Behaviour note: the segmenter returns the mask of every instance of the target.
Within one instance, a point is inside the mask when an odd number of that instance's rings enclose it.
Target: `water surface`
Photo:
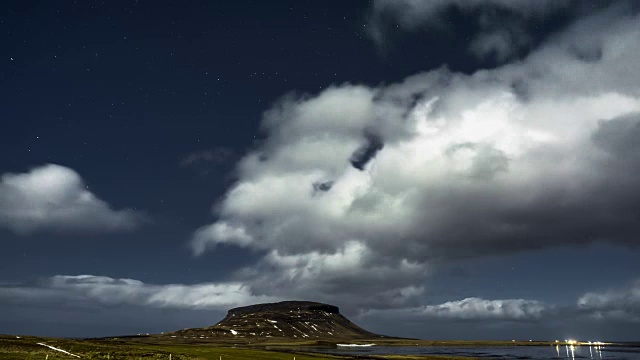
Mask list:
[[[572,360],[576,359],[609,360],[640,360],[640,348],[627,346],[586,346],[511,346],[489,347],[461,346],[451,347],[429,346],[378,346],[351,348],[347,347],[308,347],[309,351],[333,354],[356,355],[381,355],[385,354],[406,355],[444,355],[511,360]]]

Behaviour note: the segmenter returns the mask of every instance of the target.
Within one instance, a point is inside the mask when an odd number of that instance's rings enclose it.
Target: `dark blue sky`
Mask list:
[[[640,323],[638,229],[640,209],[631,199],[640,192],[633,170],[640,164],[632,135],[639,132],[640,90],[633,80],[635,47],[612,48],[639,29],[636,2],[517,1],[511,6],[488,0],[465,6],[452,1],[444,7],[413,1],[298,1],[262,1],[9,1],[0,6],[0,174],[0,318],[0,332],[64,336],[88,336],[161,331],[214,324],[231,307],[252,302],[294,298],[331,302],[373,330],[390,334],[437,338],[557,338],[575,336],[628,339]],[[419,129],[422,115],[426,124],[444,124],[436,138]],[[298,197],[298,183],[311,179],[308,199]],[[331,216],[345,199],[353,199],[343,215]],[[355,161],[364,164],[360,170],[348,165]],[[399,310],[404,316],[386,317]],[[558,63],[558,75],[549,69]]]

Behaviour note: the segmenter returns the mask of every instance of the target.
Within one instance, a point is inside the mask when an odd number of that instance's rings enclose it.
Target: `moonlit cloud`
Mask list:
[[[425,21],[437,21],[437,17],[449,8],[454,7],[465,11],[485,7],[501,8],[526,16],[544,16],[560,8],[568,6],[571,2],[570,0],[434,0],[430,1],[414,0],[376,0],[372,3],[375,13],[389,12],[396,16],[407,26],[416,26]]]
[[[413,31],[426,28],[431,31],[441,31],[449,26],[447,17],[450,10],[455,9],[466,14],[475,14],[470,19],[479,30],[471,41],[469,52],[479,58],[494,57],[498,62],[503,62],[522,49],[531,45],[531,40],[526,28],[527,21],[538,21],[552,15],[557,11],[566,9],[577,2],[569,0],[435,0],[428,1],[413,0],[375,0],[372,4],[368,31],[378,45],[385,45],[387,33],[393,29],[398,28],[408,31]]]
[[[535,319],[540,318],[542,314],[546,309],[546,305],[538,301],[532,300],[515,299],[497,300],[488,300],[477,298],[467,298],[459,301],[452,301],[437,305],[424,306],[417,313],[427,317],[432,317],[481,320],[483,319],[516,320]]]
[[[139,212],[130,209],[114,210],[105,202],[89,191],[78,173],[69,168],[58,165],[50,164],[34,168],[28,172],[19,174],[7,173],[2,175],[0,183],[0,226],[19,234],[28,234],[40,231],[77,232],[95,232],[128,231],[134,229],[147,220],[146,216]]]
[[[280,297],[259,295],[261,281],[251,285],[236,281],[194,284],[190,285],[178,284],[157,285],[144,283],[139,280],[90,275],[56,275],[31,285],[9,284],[0,287],[0,303],[18,303],[22,304],[37,303],[58,304],[62,303],[110,306],[125,305],[135,305],[156,308],[223,310],[233,307],[265,302],[279,301],[289,297]],[[409,286],[380,292],[375,299],[359,299],[358,306],[371,309],[361,315],[380,318],[410,318],[416,321],[429,319],[482,320],[507,320],[522,321],[540,319],[551,307],[539,301],[518,299],[488,300],[477,298],[468,298],[458,301],[452,301],[437,305],[430,305],[393,309],[381,309],[380,303],[396,302],[396,305],[404,305],[407,298],[422,294],[425,289]],[[363,271],[357,262],[361,260],[358,255],[353,255],[351,259],[346,259],[347,253],[358,250],[353,248],[331,257],[320,257],[312,262],[314,267],[301,268],[288,264],[286,278],[298,277],[304,281],[316,279],[318,274],[309,274],[313,272],[325,272],[340,281],[336,275],[342,272]],[[369,281],[363,286],[371,286],[380,274],[387,275],[386,271],[381,272],[375,267],[369,270]],[[327,286],[333,279],[327,279],[326,283],[314,284],[303,291],[321,295],[323,291],[317,291],[317,287]],[[396,280],[409,271],[410,264],[403,264],[404,268],[397,269],[399,275]],[[308,263],[296,258],[274,260],[274,261]],[[283,292],[288,284],[278,283],[283,279],[274,279],[278,286],[283,286]],[[355,308],[355,304],[344,301],[340,301],[349,308]],[[300,292],[301,298],[306,298],[311,295]],[[328,301],[320,297],[319,301]],[[350,247],[358,247],[353,243]]]
[[[182,159],[181,164],[183,166],[190,166],[196,163],[201,162],[222,162],[226,161],[234,156],[233,150],[223,147],[219,147],[221,148],[210,149],[194,152],[189,154]]]
[[[225,310],[232,307],[279,300],[275,297],[257,296],[253,294],[248,286],[238,282],[203,283],[190,285],[178,284],[158,285],[148,284],[132,279],[117,279],[104,276],[84,275],[73,276],[63,275],[56,275],[38,284],[30,286],[10,286],[0,287],[0,300],[5,302],[12,301],[20,303],[26,302],[67,303],[85,303],[107,305],[138,305],[159,308]]]
[[[528,35],[521,29],[514,28],[508,29],[491,30],[478,35],[470,44],[469,50],[472,54],[481,59],[492,56],[499,62],[503,62],[511,56],[520,48],[526,47],[530,41]]]
[[[526,60],[470,75],[456,74],[444,68],[414,75],[399,83],[376,87],[348,84],[332,86],[315,95],[282,98],[264,117],[263,128],[267,136],[262,146],[238,162],[238,180],[216,206],[217,221],[198,229],[191,242],[197,255],[223,244],[264,251],[265,256],[259,263],[238,273],[239,278],[249,282],[270,278],[293,294],[307,293],[309,283],[319,284],[315,292],[319,297],[342,293],[368,299],[386,291],[402,295],[395,304],[416,302],[433,261],[478,257],[572,244],[587,244],[598,241],[635,246],[640,225],[629,214],[640,210],[634,201],[640,187],[636,174],[640,167],[640,153],[633,139],[640,120],[640,69],[636,60],[640,55],[640,21],[623,7],[617,7],[582,20],[531,54]],[[371,269],[383,287],[353,286],[373,281]],[[275,294],[274,288],[258,286],[266,294]]]
[[[577,303],[578,309],[594,318],[602,320],[615,320],[629,322],[640,322],[640,279],[625,287],[604,291],[587,293],[578,299]]]
[[[204,175],[211,173],[216,167],[226,163],[231,163],[237,159],[237,154],[231,149],[224,147],[217,147],[219,148],[209,149],[193,152],[183,157],[180,163],[181,166],[187,168],[191,168]]]
[[[543,317],[549,309],[548,305],[536,300],[514,299],[489,300],[473,297],[461,300],[451,301],[436,305],[427,305],[413,308],[390,310],[376,310],[365,313],[364,316],[393,317],[407,319],[414,321],[440,319],[449,320],[475,320],[522,321],[537,320]]]
[[[425,289],[420,283],[430,271],[427,265],[402,259],[384,258],[374,253],[362,242],[350,241],[333,253],[314,251],[301,254],[283,254],[276,250],[269,252],[259,264],[241,270],[237,277],[250,284],[257,293],[275,294],[272,289],[280,289],[279,293],[291,298],[310,299],[331,303],[336,301],[336,295],[340,300],[340,304],[350,309],[366,307],[378,308],[403,306],[424,293]],[[367,296],[350,296],[354,294],[367,294]]]

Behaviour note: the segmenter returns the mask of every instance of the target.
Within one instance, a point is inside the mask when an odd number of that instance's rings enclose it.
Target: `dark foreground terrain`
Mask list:
[[[372,333],[361,328],[339,313],[339,309],[332,305],[313,302],[288,301],[278,303],[260,304],[231,309],[223,320],[210,327],[186,329],[168,333],[139,336],[125,336],[83,340],[0,335],[0,360],[48,359],[145,359],[194,360],[215,359],[219,360],[264,359],[294,359],[298,360],[331,359],[464,359],[459,357],[440,355],[372,355],[364,353],[355,355],[337,355],[314,353],[310,349],[335,348],[346,345],[409,346],[477,346],[552,345],[546,342],[446,341],[431,341],[397,338]]]
[[[366,355],[340,356],[307,352],[304,348],[316,346],[330,346],[340,342],[321,340],[292,340],[284,338],[274,338],[256,342],[241,340],[233,342],[228,340],[194,339],[182,339],[153,336],[143,336],[101,339],[87,339],[83,340],[35,337],[28,336],[0,335],[0,359],[5,360],[43,359],[48,360],[77,359],[76,355],[83,359],[106,359],[110,360],[125,359],[150,360],[154,359],[187,360],[224,359],[229,360],[262,359],[266,360],[275,359],[315,360],[326,359],[406,359],[460,360],[469,358],[465,357],[434,355]],[[346,339],[341,343],[374,344],[385,346],[526,346],[553,345],[549,342],[476,341],[435,341],[404,339],[378,339],[350,341]],[[67,352],[71,355],[47,347],[39,344],[48,345]]]
[[[41,359],[50,360],[75,359],[104,359],[113,360],[126,359],[147,360],[160,359],[183,360],[206,360],[213,359],[238,360],[261,359],[267,360],[284,359],[309,360],[334,359],[415,359],[460,360],[464,358],[444,356],[359,355],[355,356],[338,356],[322,354],[306,353],[295,349],[299,346],[310,345],[318,345],[315,341],[292,343],[283,340],[264,343],[260,346],[255,346],[249,343],[239,344],[207,342],[156,342],[157,338],[149,337],[101,340],[96,339],[88,340],[81,340],[0,335],[0,359],[7,360]],[[45,344],[69,353],[69,354],[41,345]]]

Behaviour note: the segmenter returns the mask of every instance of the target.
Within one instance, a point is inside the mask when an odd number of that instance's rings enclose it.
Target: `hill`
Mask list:
[[[236,308],[229,310],[226,317],[212,327],[186,329],[166,334],[165,336],[185,338],[210,339],[233,339],[242,338],[249,339],[282,338],[302,340],[363,339],[385,338],[385,336],[375,334],[367,331],[354,324],[340,313],[338,307],[332,305],[314,302],[302,301],[284,301],[286,302],[260,304]]]

